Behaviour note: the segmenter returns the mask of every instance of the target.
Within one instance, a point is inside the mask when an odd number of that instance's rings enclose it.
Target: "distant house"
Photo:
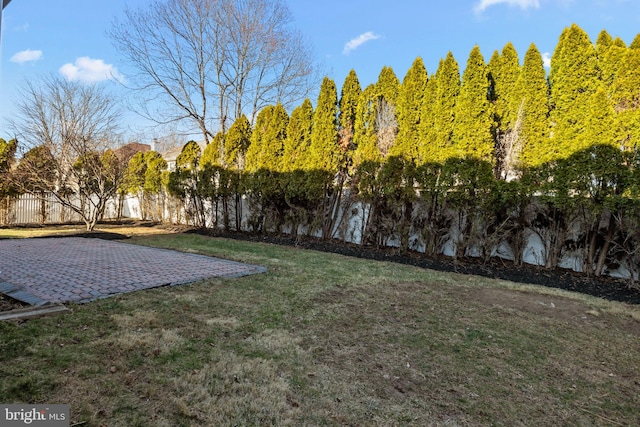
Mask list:
[[[163,158],[167,163],[168,167],[168,171],[174,171],[176,168],[176,162],[177,158],[180,154],[182,152],[183,146],[172,148],[162,153],[161,154]],[[197,142],[200,147],[201,151],[203,152],[207,144],[203,141]]]
[[[144,153],[151,150],[151,145],[134,142],[131,142],[120,147],[114,150],[115,155],[122,161],[126,163],[137,153],[140,152]]]

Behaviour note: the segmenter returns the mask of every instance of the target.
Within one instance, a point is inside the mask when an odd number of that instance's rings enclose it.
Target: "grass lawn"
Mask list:
[[[267,274],[230,279],[214,279],[183,286],[142,291],[71,307],[74,313],[26,321],[0,323],[0,403],[70,403],[73,426],[252,426],[256,425],[451,426],[591,426],[640,425],[640,308],[548,289],[286,247],[176,233],[123,231],[116,228],[109,230],[132,236],[127,243],[178,249],[267,266]],[[24,233],[0,230],[0,236],[24,237]]]

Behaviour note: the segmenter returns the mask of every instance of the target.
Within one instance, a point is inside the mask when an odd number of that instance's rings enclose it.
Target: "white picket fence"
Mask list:
[[[81,222],[80,216],[68,208],[62,207],[52,196],[45,199],[32,195],[26,194],[16,198],[0,200],[0,226],[31,224],[55,224],[75,222]],[[147,219],[169,223],[189,225],[190,221],[187,208],[171,198],[161,198],[148,206],[144,215],[137,196],[127,196],[122,201],[110,200],[107,205],[103,220],[129,219]],[[334,236],[351,243],[362,244],[361,232],[369,211],[366,204],[359,202],[349,207],[349,212],[341,212],[345,217],[340,231],[334,229]],[[535,233],[529,233],[523,255],[523,261],[528,264],[542,265],[544,244]],[[560,265],[578,272],[582,270],[581,254],[564,253]],[[629,278],[637,269],[629,269],[626,261],[612,270],[606,271],[607,275],[620,278]],[[496,248],[495,255],[507,259],[513,259],[511,248],[503,242]],[[250,210],[243,197],[240,229],[248,230],[247,222]],[[443,244],[441,254],[452,256],[450,240]],[[399,240],[391,238],[384,243],[388,246],[399,246]],[[204,207],[209,213],[208,218],[212,219],[212,206],[208,205]],[[425,250],[419,244],[411,248],[420,252]],[[411,241],[419,243],[418,235],[412,235]],[[456,231],[454,223],[452,230],[454,236]],[[214,227],[213,223],[207,222],[207,226]],[[307,230],[299,230],[301,234]]]
[[[52,196],[45,197],[29,194],[24,194],[14,198],[7,198],[0,201],[0,225],[47,224],[54,224],[78,222],[82,221],[81,217],[71,209],[62,205]],[[110,200],[107,205],[103,219],[110,220],[124,218],[137,218],[133,212],[137,203],[137,198],[132,198],[126,197],[123,202],[121,215],[118,218],[118,201],[114,200]]]

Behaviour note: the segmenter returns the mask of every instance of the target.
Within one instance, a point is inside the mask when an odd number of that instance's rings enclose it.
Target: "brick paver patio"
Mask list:
[[[267,268],[200,255],[134,245],[92,238],[68,237],[64,238],[44,238],[0,240],[0,293],[33,305],[73,302],[82,303],[123,293],[161,286],[186,284],[213,277],[236,277],[265,272]]]

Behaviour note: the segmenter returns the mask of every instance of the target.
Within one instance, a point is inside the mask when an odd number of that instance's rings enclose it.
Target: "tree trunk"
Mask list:
[[[616,223],[614,215],[610,213],[610,216],[608,228],[604,243],[600,251],[597,262],[595,270],[595,276],[601,276],[603,271],[607,255],[613,239],[616,229]]]
[[[586,251],[583,267],[584,272],[587,276],[591,276],[594,272],[594,262],[596,249],[597,239],[597,224],[592,231],[588,235],[588,245]]]
[[[44,193],[40,193],[40,214],[41,224],[45,224],[47,220],[47,201],[44,196]]]
[[[403,217],[401,221],[400,227],[400,231],[401,241],[400,250],[402,254],[406,254],[408,252],[409,242],[410,227],[413,210],[413,204],[410,200],[404,203],[404,208]]]

